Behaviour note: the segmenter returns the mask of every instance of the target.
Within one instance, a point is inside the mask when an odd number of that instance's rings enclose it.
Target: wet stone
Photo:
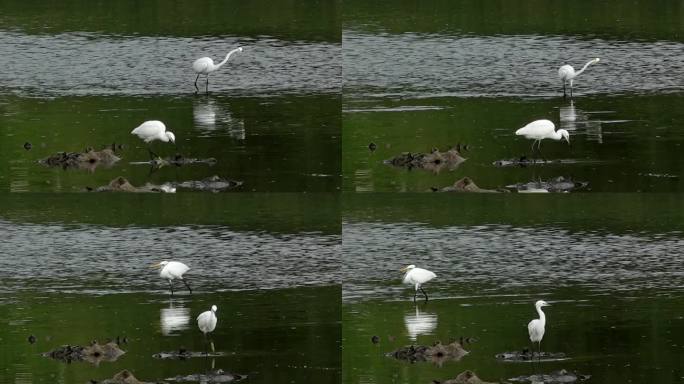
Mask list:
[[[564,370],[560,370],[547,374],[535,374],[527,376],[520,376],[508,379],[508,382],[515,383],[525,383],[556,384],[577,383],[586,381],[592,376],[588,375],[584,375]]]
[[[496,355],[496,359],[504,361],[509,361],[513,362],[520,361],[533,361],[542,360],[540,361],[549,360],[560,360],[566,358],[566,354],[561,352],[553,353],[555,352],[546,352],[542,351],[541,353],[526,349],[522,351],[504,352]]]
[[[486,382],[482,380],[473,372],[469,370],[466,370],[458,375],[456,378],[443,381],[433,380],[432,384],[496,384],[491,382]]]
[[[443,170],[453,170],[466,160],[461,155],[460,151],[455,147],[443,152],[437,149],[433,149],[430,153],[414,153],[406,152],[392,158],[384,161],[385,164],[410,169],[416,168],[428,170],[437,173]]]
[[[154,358],[161,359],[183,360],[187,359],[194,358],[218,357],[225,356],[225,353],[221,352],[196,352],[190,351],[183,349],[176,350],[178,351],[161,352],[153,355]]]
[[[164,379],[168,381],[179,382],[188,382],[211,383],[225,383],[242,380],[248,376],[226,372],[220,369],[215,370],[207,373],[184,375],[180,375],[175,377]]]
[[[501,191],[481,188],[475,184],[473,180],[466,176],[456,181],[453,185],[439,189],[433,188],[433,191],[448,192],[459,192],[482,193],[498,193],[503,191]],[[507,190],[504,191],[507,192]]]
[[[587,182],[575,181],[562,176],[544,181],[534,181],[509,185],[505,188],[516,190],[521,192],[530,191],[564,192],[568,192],[585,188],[588,184]]]
[[[107,148],[100,151],[95,151],[89,148],[82,152],[60,152],[39,161],[42,164],[53,167],[61,167],[65,169],[71,168],[76,169],[83,169],[94,170],[98,165],[110,166],[119,161],[121,159],[111,149]]]
[[[459,342],[455,341],[447,345],[437,342],[431,346],[416,346],[412,345],[403,347],[386,355],[400,360],[404,360],[412,363],[417,362],[424,362],[429,361],[440,365],[446,361],[458,361],[470,352],[465,350]]]
[[[131,373],[127,370],[123,370],[114,375],[111,379],[106,379],[100,382],[92,380],[91,379],[90,383],[95,384],[154,384],[156,383],[144,382],[139,380]]]
[[[42,354],[45,357],[49,357],[64,362],[69,363],[73,361],[86,361],[96,365],[103,361],[108,362],[113,362],[126,352],[121,350],[117,344],[112,342],[102,345],[94,341],[90,346],[68,345],[64,345],[50,351]]]

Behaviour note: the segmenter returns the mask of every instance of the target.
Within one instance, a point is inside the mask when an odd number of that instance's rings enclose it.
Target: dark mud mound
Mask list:
[[[93,171],[99,166],[111,166],[121,159],[116,155],[112,149],[107,148],[100,151],[95,151],[89,149],[83,152],[60,152],[39,161],[42,164],[53,167],[61,167],[64,169],[83,169]]]
[[[116,374],[110,379],[106,379],[102,381],[91,380],[89,384],[154,384],[156,383],[144,382],[139,380],[131,373],[127,370],[123,370]]]
[[[482,380],[473,372],[468,369],[460,374],[456,378],[443,381],[433,380],[432,384],[497,384],[492,382],[486,382]]]
[[[97,365],[101,362],[115,362],[119,357],[125,353],[116,343],[112,342],[102,345],[94,341],[91,345],[85,347],[76,345],[64,345],[43,354],[43,356],[52,358],[63,362],[70,363],[73,361],[85,361]]]
[[[384,163],[396,167],[400,167],[410,169],[416,168],[423,169],[438,173],[444,170],[454,170],[467,159],[462,156],[457,148],[451,148],[444,152],[434,149],[429,153],[414,153],[406,152],[392,158],[384,161]]]
[[[563,370],[557,371],[548,374],[535,374],[528,376],[521,376],[508,379],[509,382],[514,383],[523,383],[556,384],[563,384],[584,382],[591,377],[588,375],[583,375]]]
[[[433,188],[433,191],[448,192],[457,192],[480,193],[497,193],[502,192],[497,190],[483,189],[476,185],[473,180],[468,177],[463,177],[455,182],[452,186],[445,187],[440,189]],[[507,190],[504,191],[508,192]]]
[[[459,342],[455,341],[445,345],[437,342],[431,346],[416,346],[412,345],[403,347],[387,355],[400,360],[404,360],[412,363],[429,361],[439,365],[446,361],[459,361],[468,353]]]
[[[164,379],[168,381],[179,382],[188,382],[211,383],[227,383],[241,380],[246,378],[246,376],[232,373],[226,372],[220,369],[215,370],[207,373],[186,375],[182,375],[170,378]]]
[[[203,358],[210,357],[218,357],[225,356],[225,353],[221,352],[197,352],[189,351],[182,348],[176,351],[162,352],[153,355],[154,358],[161,359],[182,360],[201,357]]]
[[[562,176],[544,181],[543,180],[507,185],[506,188],[519,191],[517,192],[544,192],[542,191],[557,193],[569,192],[584,189],[588,184],[588,182],[574,181],[572,179]]]
[[[567,358],[566,354],[561,352],[553,353],[555,352],[534,352],[526,349],[522,351],[507,352],[501,353],[496,355],[496,359],[509,362],[515,362],[538,361],[553,361],[562,360]]]

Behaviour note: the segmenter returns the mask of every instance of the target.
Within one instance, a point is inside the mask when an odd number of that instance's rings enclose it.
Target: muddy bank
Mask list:
[[[569,192],[583,189],[588,186],[588,182],[574,181],[572,179],[561,176],[559,177],[550,179],[546,181],[541,180],[537,181],[532,181],[525,183],[519,183],[505,186],[507,189],[511,189],[520,192],[549,192],[556,193]]]
[[[483,189],[476,185],[473,180],[466,176],[456,181],[453,185],[445,187],[440,189],[433,187],[431,191],[448,192],[454,192],[477,193],[493,193],[508,192],[508,190],[498,191],[500,190]]]
[[[444,170],[454,170],[467,159],[462,156],[458,148],[454,147],[443,152],[435,148],[429,153],[414,153],[406,152],[392,158],[384,161],[384,163],[395,167],[400,167],[410,169],[416,168],[423,169],[438,173]]]
[[[521,376],[508,379],[508,382],[515,383],[533,383],[556,384],[566,384],[583,382],[587,380],[592,376],[588,375],[584,375],[564,370],[560,370],[547,374],[535,374],[527,376]]]
[[[429,361],[439,365],[446,361],[459,361],[466,355],[469,353],[459,342],[455,341],[445,345],[440,342],[437,342],[431,346],[416,346],[412,345],[403,347],[386,355],[400,360],[404,360],[412,363]]]
[[[64,169],[83,169],[93,171],[99,166],[111,166],[120,160],[120,156],[119,158],[112,149],[107,148],[99,151],[95,151],[91,149],[87,149],[83,152],[60,152],[38,161],[44,165],[54,167],[61,167]]]
[[[550,352],[546,352],[542,351],[541,353],[526,349],[522,351],[505,352],[495,355],[496,359],[504,361],[512,362],[535,361],[541,360],[542,361],[554,361],[564,359],[566,358],[566,354],[561,352],[556,353]]]
[[[113,362],[126,352],[121,350],[117,344],[112,342],[102,345],[96,342],[94,342],[87,346],[71,345],[64,345],[48,352],[42,354],[42,356],[68,363],[75,361],[85,361],[97,365],[101,362]]]
[[[148,183],[140,187],[133,186],[125,177],[118,177],[113,180],[107,185],[95,188],[90,187],[86,187],[86,191],[103,192],[118,192],[141,193],[175,193],[177,188],[201,191],[220,192],[236,188],[242,185],[241,181],[225,179],[215,175],[202,180],[178,182],[170,182],[160,185],[156,185]]]
[[[492,382],[486,382],[482,380],[473,372],[469,370],[466,370],[458,375],[456,378],[443,381],[433,380],[432,384],[497,384]]]

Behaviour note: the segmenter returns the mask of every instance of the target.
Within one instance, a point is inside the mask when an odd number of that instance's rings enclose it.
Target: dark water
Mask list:
[[[332,384],[340,381],[340,289],[338,284],[340,240],[339,208],[336,195],[268,194],[111,195],[104,205],[100,194],[0,194],[0,251],[3,267],[0,271],[0,339],[1,383],[82,383],[91,379],[103,380],[126,368],[141,380],[152,381],[207,371],[213,363],[216,368],[249,376],[249,382],[302,382],[312,379]],[[94,339],[104,340],[126,335],[130,342],[123,348],[127,353],[114,363],[103,362],[98,366],[82,363],[63,364],[38,355],[63,344],[85,344]],[[194,351],[205,350],[204,339],[196,327],[196,317],[215,303],[219,308],[219,322],[213,338],[217,350],[226,353],[214,361],[201,359],[179,362],[154,360],[152,354],[183,348]],[[187,275],[193,295],[176,283],[176,294],[170,298],[167,285],[149,265],[167,258],[186,262],[191,268]],[[26,339],[34,334],[38,341],[32,346]]]
[[[400,195],[383,194],[346,197],[344,205],[342,282],[343,286],[343,383],[419,383],[449,379],[468,369],[487,382],[562,369],[592,375],[591,382],[615,383],[632,382],[680,382],[681,373],[679,361],[684,333],[683,303],[677,294],[682,291],[679,250],[683,242],[680,198],[676,195],[594,194],[562,198],[516,197],[494,198],[413,194]],[[500,363],[493,357],[498,353],[530,347],[525,325],[535,316],[533,303],[540,298],[550,302],[543,350],[568,354],[568,360],[542,364]],[[438,339],[444,342],[463,336],[478,340],[465,348],[472,351],[459,362],[408,364],[383,355],[407,344],[431,344]],[[431,301],[412,304],[413,289],[401,285],[401,267],[414,263],[435,272],[438,278],[425,285]],[[375,334],[381,338],[377,346],[370,342]]]
[[[570,6],[559,2],[433,1],[427,4],[411,1],[365,3],[356,1],[345,7],[343,27],[344,101],[343,184],[346,191],[405,191],[422,192],[451,185],[466,175],[482,188],[500,189],[513,184],[562,177],[588,183],[587,192],[670,192],[681,191],[679,153],[681,145],[678,123],[682,118],[679,106],[684,85],[678,75],[684,63],[681,20],[673,16],[681,13],[681,3],[674,1],[661,2],[657,8],[642,2],[580,2]],[[458,143],[469,144],[470,150],[462,154],[467,160],[456,169],[436,174],[414,170],[410,172],[388,168],[382,161],[405,152],[420,153],[436,148],[444,150]],[[571,132],[571,146],[551,141],[542,142],[542,154],[531,154],[530,142],[514,135],[515,130],[542,117]],[[602,59],[575,79],[575,102],[562,98],[562,86],[557,74],[558,66],[571,63],[577,70],[594,56]],[[523,156],[563,161],[560,165],[527,169],[495,168],[492,162]],[[374,154],[367,149],[370,143],[378,145]]]

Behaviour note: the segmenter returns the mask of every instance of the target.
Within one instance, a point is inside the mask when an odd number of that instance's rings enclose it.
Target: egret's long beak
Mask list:
[[[161,267],[161,263],[158,263],[151,265],[150,268],[159,268]]]
[[[400,268],[400,272],[406,272],[408,269],[408,267],[405,267],[401,269]]]

